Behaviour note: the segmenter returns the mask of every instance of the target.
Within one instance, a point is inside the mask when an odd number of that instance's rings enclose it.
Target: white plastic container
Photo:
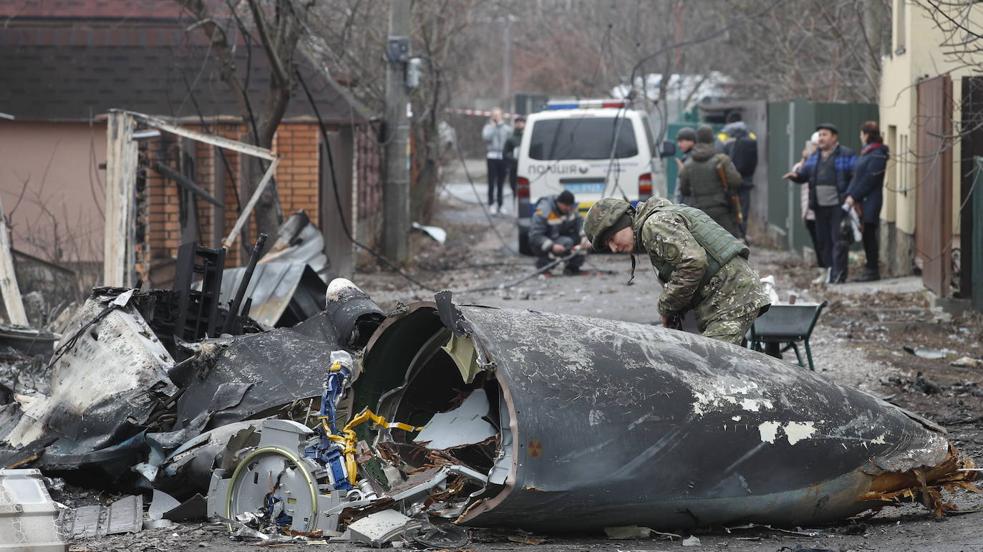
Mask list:
[[[63,552],[68,550],[68,546],[60,534],[57,525],[58,511],[44,484],[40,471],[35,469],[0,469],[0,551],[37,552]]]

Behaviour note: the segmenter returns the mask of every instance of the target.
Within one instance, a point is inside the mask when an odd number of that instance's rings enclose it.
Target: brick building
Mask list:
[[[241,123],[242,101],[220,77],[220,59],[198,29],[187,30],[192,22],[175,2],[150,0],[0,0],[0,49],[0,110],[14,119],[0,119],[0,198],[11,218],[14,248],[65,266],[99,266],[102,257],[103,189],[106,136],[105,112],[114,108],[161,116],[188,127],[246,141],[251,127]],[[214,247],[228,233],[248,197],[243,190],[248,178],[259,179],[258,169],[232,152],[166,135],[140,140],[142,170],[138,179],[138,272],[153,285],[168,285],[168,272],[181,242],[192,240]],[[352,271],[352,247],[341,225],[325,148],[314,112],[301,88],[294,92],[272,147],[281,159],[274,179],[284,217],[303,209],[323,233],[332,273],[344,274]],[[375,229],[380,198],[379,153],[370,115],[322,70],[303,58],[297,67],[310,90],[329,135],[341,205],[348,226],[370,241],[365,228]],[[235,62],[252,106],[262,106],[270,84],[269,64],[261,48],[239,39]],[[192,193],[156,165],[162,163],[212,196],[218,205]],[[244,258],[241,247],[227,254],[227,265],[238,265]]]

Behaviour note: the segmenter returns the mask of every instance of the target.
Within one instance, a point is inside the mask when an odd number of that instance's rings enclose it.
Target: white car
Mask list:
[[[519,151],[517,175],[517,207],[520,253],[529,254],[528,235],[532,212],[540,198],[567,190],[573,193],[583,214],[596,202],[605,197],[626,197],[633,202],[648,200],[653,194],[653,174],[658,166],[658,156],[647,114],[630,108],[626,100],[576,100],[548,103],[544,111],[532,114],[528,118]]]

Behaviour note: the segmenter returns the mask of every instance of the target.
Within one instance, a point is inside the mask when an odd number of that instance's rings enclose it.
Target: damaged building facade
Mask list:
[[[17,0],[0,3],[0,15],[6,24],[0,38],[4,53],[0,61],[0,110],[13,119],[0,118],[0,150],[4,151],[5,170],[0,172],[0,191],[10,216],[12,242],[21,280],[28,284],[39,280],[26,269],[34,258],[54,264],[58,279],[65,280],[65,271],[80,282],[81,294],[65,292],[74,300],[84,296],[91,286],[101,283],[107,151],[107,111],[118,108],[160,116],[194,130],[248,142],[249,130],[242,122],[239,99],[221,79],[220,59],[178,3],[133,0],[49,2]],[[175,276],[174,266],[180,245],[191,241],[215,248],[232,227],[248,198],[247,184],[260,178],[240,154],[166,134],[151,135],[137,138],[140,149],[137,216],[137,270],[142,281],[169,288]],[[333,185],[315,112],[303,95],[291,100],[274,143],[280,162],[275,178],[281,208],[285,216],[303,210],[324,236],[326,251],[340,275],[351,274],[353,249],[337,222]],[[373,234],[366,221],[378,208],[381,195],[379,154],[371,116],[313,63],[301,58],[300,67],[331,140],[343,212],[360,237],[371,244]],[[261,48],[247,49],[243,43],[235,58],[242,74],[251,69],[247,92],[258,104],[269,90],[269,62]],[[245,265],[249,254],[243,247],[234,247],[225,258],[229,266]],[[247,246],[256,239],[255,231],[248,228]],[[51,307],[61,300],[48,292]]]

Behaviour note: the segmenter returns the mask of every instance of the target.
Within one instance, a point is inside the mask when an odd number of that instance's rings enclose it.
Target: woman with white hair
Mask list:
[[[822,281],[826,275],[826,267],[820,254],[817,239],[815,213],[809,206],[809,186],[800,186],[801,210],[802,219],[809,234],[812,242],[814,251],[816,255],[817,265],[822,270],[817,283]],[[810,140],[806,141],[803,148],[800,161],[793,166],[792,171],[798,173],[804,163],[816,150],[818,146],[818,131],[813,133]]]

